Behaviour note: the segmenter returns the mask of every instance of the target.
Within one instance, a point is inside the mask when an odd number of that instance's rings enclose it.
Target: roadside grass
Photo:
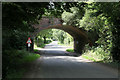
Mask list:
[[[68,49],[65,51],[70,52],[74,52],[74,49]]]
[[[82,57],[86,59],[91,60],[95,62],[97,61],[92,57],[88,57],[90,56],[83,55]]]
[[[25,69],[20,68],[15,70],[14,69],[10,69],[7,73],[6,79],[11,80],[14,78],[22,78],[24,74],[26,71]]]
[[[97,63],[102,63],[110,66],[115,68],[119,68],[117,67],[120,66],[120,64],[118,62],[114,62],[109,58],[109,54],[107,54],[103,51],[98,51],[96,52],[95,50],[95,52],[91,50],[86,51],[84,54],[81,55],[81,56],[86,59],[90,60]],[[74,52],[74,49],[68,49],[65,51],[70,52]],[[102,53],[101,54],[101,52],[102,52]]]
[[[38,49],[34,49],[34,52],[38,52],[39,50]]]
[[[28,64],[33,61],[40,57],[40,55],[38,54],[32,53],[22,50],[18,50],[14,53],[16,53],[14,56],[14,58],[12,58],[13,56],[10,58],[12,59],[8,58],[10,59],[10,63],[7,65],[9,66],[7,70],[7,74],[6,78],[9,79],[13,80],[11,79],[14,78],[22,78],[22,77],[26,71],[27,71],[25,67],[28,66],[25,64]],[[17,54],[19,55],[16,55]]]
[[[86,55],[82,55],[83,58],[90,60],[97,63],[102,63],[110,66],[115,68],[119,68],[117,67],[120,66],[120,64],[117,62],[106,62],[103,60],[97,60],[94,58]]]
[[[45,46],[45,44],[39,44],[37,47],[37,44],[34,44],[34,48],[44,48]]]
[[[35,41],[34,48],[44,48],[46,44],[48,44],[52,42],[52,40],[47,39],[45,44],[42,40],[38,43],[36,42],[38,41]]]
[[[45,44],[43,44],[38,47],[43,48],[45,47]]]
[[[118,62],[113,62],[111,58],[109,56],[109,54],[108,54],[103,51],[99,52],[98,50],[97,52],[95,51],[89,50],[83,54],[82,55],[83,58],[90,60],[97,63],[101,63],[105,65],[108,65],[115,68],[118,68],[118,65],[120,65]],[[102,52],[102,53],[101,54],[101,52]]]
[[[26,63],[31,62],[35,60],[41,56],[38,54],[31,53],[29,54],[28,55],[24,57],[22,61],[24,62],[28,62]]]

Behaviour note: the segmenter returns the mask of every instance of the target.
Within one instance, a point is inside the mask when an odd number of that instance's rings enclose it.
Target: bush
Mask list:
[[[46,44],[48,44],[52,42],[52,40],[46,40]]]
[[[43,43],[39,44],[38,43],[37,47],[44,48],[45,46],[45,44]]]
[[[70,52],[74,52],[74,49],[68,49],[65,51]]]
[[[109,50],[109,52],[103,51],[105,50],[101,47],[100,46],[96,47],[89,48],[87,45],[86,48],[84,55],[83,53],[84,58],[86,56],[94,59],[94,61],[98,61],[107,62],[111,62],[112,60],[111,55]]]
[[[30,53],[24,50],[7,50],[3,51],[3,68],[2,66],[3,72],[3,78],[7,77],[8,78],[16,78],[20,75],[24,75],[22,74],[26,71],[25,70],[23,66],[23,64],[25,64],[35,60],[36,59],[40,57],[40,55],[34,53]]]
[[[44,41],[41,39],[40,40],[39,38],[38,43],[36,39],[35,42],[34,48],[41,47],[39,48],[44,48],[46,43],[47,45],[48,44],[52,42],[52,40],[46,40],[46,42],[44,45]]]

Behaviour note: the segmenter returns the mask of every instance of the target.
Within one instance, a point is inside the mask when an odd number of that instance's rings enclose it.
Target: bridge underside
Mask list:
[[[89,40],[85,32],[86,31],[84,31],[81,29],[68,25],[62,26],[64,25],[56,25],[52,26],[44,27],[39,27],[39,29],[35,32],[33,37],[35,37],[37,34],[38,33],[42,30],[49,29],[58,29],[63,30],[71,35],[74,39],[74,51],[77,53],[82,54],[82,50],[83,50],[86,43],[89,43]]]
[[[79,28],[74,27],[69,25],[62,25],[62,21],[63,22],[61,19],[57,18],[50,18],[45,17],[41,18],[41,20],[39,22],[39,24],[34,24],[33,26],[36,30],[33,34],[32,32],[31,38],[33,38],[34,40],[34,38],[41,30],[50,29],[58,29],[63,30],[71,35],[74,39],[74,48],[75,52],[80,53],[78,54],[82,54],[82,50],[84,49],[85,44],[90,43],[91,42],[88,37],[85,31]]]

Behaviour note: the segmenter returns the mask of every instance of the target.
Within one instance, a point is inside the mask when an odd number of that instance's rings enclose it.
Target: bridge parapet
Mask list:
[[[39,19],[39,24],[35,24],[34,27],[35,28],[39,29],[44,28],[46,28],[50,26],[57,25],[62,25],[62,20],[59,18],[53,18],[43,17],[40,21]]]

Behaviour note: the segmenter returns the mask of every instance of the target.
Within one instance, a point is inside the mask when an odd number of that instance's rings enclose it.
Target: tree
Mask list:
[[[33,24],[37,23],[38,19],[39,19],[43,16],[41,15],[44,14],[45,10],[45,8],[47,8],[48,3],[28,3],[20,2],[22,3],[4,2],[6,3],[2,3],[2,8],[3,12],[1,13],[3,13],[2,17],[3,29],[4,34],[3,37],[4,41],[12,41],[8,43],[10,44],[9,45],[8,47],[16,48],[16,45],[18,45],[17,43],[14,43],[14,41],[9,39],[14,39],[14,40],[19,37],[20,38],[15,41],[19,43],[22,39],[25,44],[28,35],[29,37],[30,35],[31,34],[29,33],[34,32],[34,28],[32,27],[32,23]],[[26,35],[26,39],[24,39],[24,41],[22,36],[19,35],[22,34],[23,32],[23,35]],[[5,35],[8,31],[9,33],[9,35]],[[3,43],[4,46],[8,44],[5,43],[7,42]],[[24,44],[23,45],[19,45],[19,46],[24,46]],[[14,47],[12,46],[15,45]]]
[[[104,17],[105,16],[107,19],[106,23],[110,24],[109,28],[110,28],[112,40],[111,39],[112,43],[111,53],[114,61],[120,61],[120,57],[119,50],[120,42],[119,44],[120,38],[119,39],[120,35],[119,37],[120,31],[120,27],[119,29],[120,25],[119,26],[120,19],[120,15],[119,17],[120,11],[120,6],[119,8],[120,3],[109,3],[105,2],[107,3],[94,3],[93,6],[94,7],[96,8],[94,9],[98,11],[94,14],[96,15],[100,15],[102,12]]]
[[[118,35],[120,32],[119,26],[120,16],[119,17],[120,12],[119,7],[120,3],[91,3],[85,8],[87,9],[85,15],[82,19],[81,21],[80,19],[80,27],[83,28],[88,31],[92,30],[93,31],[97,34],[98,34],[99,38],[96,42],[98,45],[103,47],[102,50],[103,48],[106,52],[110,52],[114,61],[118,61],[120,60],[120,56],[118,50],[119,52],[119,42],[118,42],[120,39],[119,40],[119,35]]]
[[[46,30],[39,31],[41,32],[37,34],[37,38],[38,37],[42,39],[43,37],[44,41],[44,44],[46,44],[46,38],[51,38],[52,36],[53,31],[50,29]]]
[[[80,8],[80,9],[77,7],[71,7],[70,10],[70,12],[66,12],[65,10],[62,14],[62,19],[66,25],[71,25],[77,27],[80,25],[78,23],[79,21],[83,16],[84,14],[84,9]]]
[[[95,37],[93,40],[95,43],[95,40],[97,44],[95,44],[95,45],[103,47],[102,49],[105,50],[106,53],[111,53],[112,57],[114,61],[118,61],[120,60],[120,56],[118,50],[119,52],[119,39],[120,41],[119,37],[120,29],[119,30],[120,24],[119,26],[120,19],[120,15],[119,17],[120,11],[119,7],[120,3],[106,3],[108,2],[101,3],[95,2],[97,3],[86,3],[85,2],[84,7],[79,6],[83,3],[76,3],[80,5],[78,5],[70,7],[68,11],[64,10],[63,14],[62,15],[62,19],[63,19],[65,24],[69,25],[73,25],[73,26],[81,28],[87,31],[88,32],[88,36],[92,36],[91,35]],[[79,11],[80,10],[82,11]]]
[[[59,40],[58,41],[62,44],[71,44],[69,43],[73,42],[73,37],[67,33],[61,30],[57,29],[53,29],[52,32],[53,30],[53,39]]]
[[[33,24],[37,23],[38,19],[40,19],[42,15],[43,13],[44,15],[44,9],[47,7],[48,3],[28,3],[20,2],[22,3],[10,2],[3,2],[2,5],[2,24],[3,28],[2,26],[3,33],[2,37],[3,41],[2,47],[3,53],[3,66],[4,64],[3,69],[3,78],[5,78],[8,70],[7,70],[11,65],[14,66],[8,62],[11,61],[11,57],[8,57],[8,54],[6,50],[12,51],[13,49],[13,52],[15,48],[17,50],[25,48],[25,46],[28,36],[30,36],[30,33],[34,31],[34,27],[33,29],[32,24]],[[9,56],[15,56],[16,54],[16,53],[14,54],[9,54]]]

